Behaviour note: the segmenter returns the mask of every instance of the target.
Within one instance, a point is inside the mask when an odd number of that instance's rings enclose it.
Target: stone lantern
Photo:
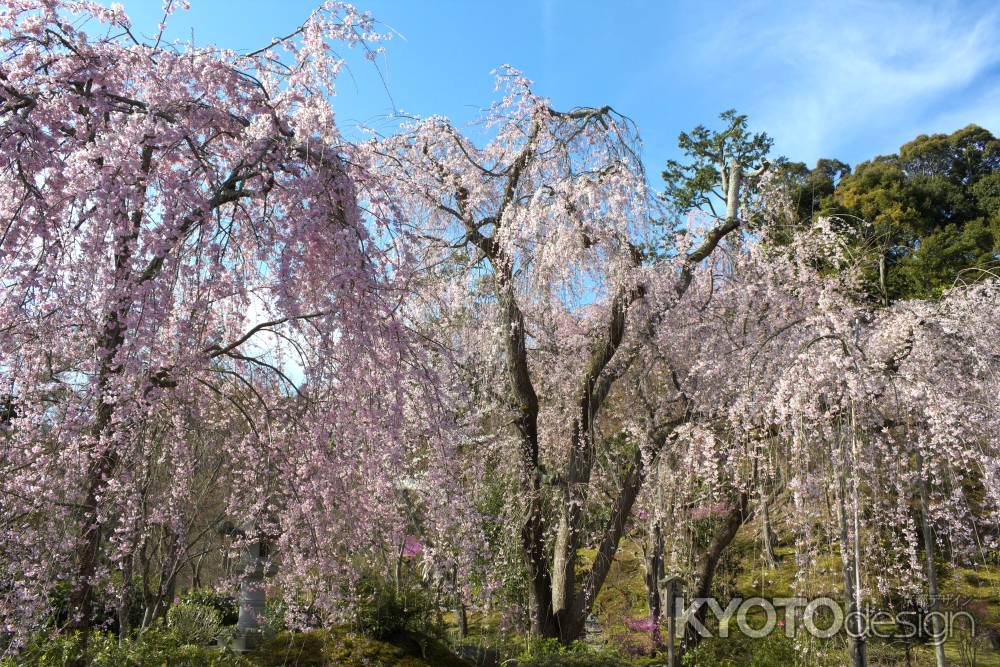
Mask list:
[[[265,578],[274,576],[278,571],[275,563],[266,564],[270,554],[269,540],[256,523],[248,523],[238,526],[226,520],[219,528],[220,534],[230,536],[241,541],[243,546],[239,573],[241,577],[237,631],[233,647],[238,653],[251,650],[259,644],[262,632],[261,621],[266,609],[266,594],[264,586]]]

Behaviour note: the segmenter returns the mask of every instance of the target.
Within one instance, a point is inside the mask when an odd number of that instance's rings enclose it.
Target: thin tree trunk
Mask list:
[[[118,622],[118,634],[119,638],[125,638],[131,629],[129,620],[134,594],[134,584],[132,573],[134,561],[131,558],[126,561],[123,572],[122,596],[117,610]]]
[[[769,507],[770,503],[770,499],[761,492],[762,542],[762,553],[765,565],[772,570],[777,567],[777,558],[774,549],[774,545],[775,537],[771,525]]]
[[[923,467],[922,455],[918,451],[916,457],[917,473],[919,485],[921,520],[927,570],[928,590],[928,609],[932,616],[932,626],[935,637],[935,655],[937,667],[946,667],[941,625],[941,621],[937,615],[938,605],[938,592],[936,570],[934,559],[934,539],[928,516],[929,510],[927,483]]]
[[[698,567],[698,582],[693,595],[693,599],[708,598],[711,594],[713,581],[718,565],[725,550],[734,540],[740,527],[748,520],[748,496],[742,492],[736,504],[729,512],[715,534],[708,548],[701,556]],[[702,638],[693,623],[688,623],[685,628],[680,653],[681,657],[700,643]],[[707,605],[701,605],[694,613],[694,619],[703,624],[707,614]]]
[[[576,575],[577,552],[579,545],[578,528],[582,511],[582,499],[575,498],[567,488],[570,484],[564,484],[563,495],[553,552],[552,571],[552,611],[557,619],[570,614],[576,588]]]
[[[664,546],[662,531],[659,521],[654,519],[650,532],[649,549],[647,561],[645,581],[647,588],[647,599],[651,617],[658,625],[664,610],[664,602],[661,596],[660,584],[664,576],[663,550]]]
[[[878,267],[879,271],[879,282],[882,295],[883,306],[889,306],[889,300],[887,288],[887,261],[885,252],[882,252],[879,257]]]
[[[494,256],[496,263],[496,290],[500,306],[501,322],[506,330],[505,347],[514,410],[517,417],[515,422],[520,438],[520,453],[527,499],[525,518],[521,528],[521,548],[523,561],[528,575],[529,614],[532,634],[540,637],[551,638],[559,636],[553,613],[551,570],[546,552],[545,525],[542,503],[541,471],[539,467],[538,431],[537,422],[539,405],[528,367],[526,337],[524,319],[514,297],[512,269],[504,263],[508,260]]]
[[[468,634],[468,629],[467,610],[460,590],[457,584],[458,578],[457,566],[452,568],[452,586],[455,597],[456,607],[455,607],[458,635],[460,639],[464,639]]]
[[[70,629],[81,632],[81,655],[85,654],[93,621],[94,611],[93,586],[102,550],[104,528],[98,516],[98,498],[118,462],[113,421],[115,405],[111,390],[112,380],[121,371],[115,360],[125,341],[125,319],[131,304],[123,296],[120,301],[110,303],[96,341],[96,351],[98,356],[97,405],[91,433],[94,448],[84,481],[85,495],[81,520],[82,538],[77,549],[77,571],[70,597]],[[132,282],[129,263],[141,226],[153,151],[153,146],[143,146],[141,153],[140,169],[136,183],[136,207],[129,213],[127,209],[127,202],[123,202],[123,213],[129,224],[129,231],[117,239],[114,251],[114,288],[111,293],[117,297],[119,290]],[[82,656],[74,665],[83,665]]]
[[[522,527],[521,533],[523,558],[528,575],[529,612],[531,633],[537,637],[556,638],[560,636],[552,611],[550,573],[545,551],[544,528],[540,499],[536,498],[529,501],[528,517]]]
[[[851,661],[854,667],[867,667],[865,640],[859,636],[860,632],[857,626],[857,592],[855,588],[858,564],[849,548],[850,540],[850,531],[848,522],[846,502],[847,487],[846,474],[846,444],[842,439],[841,446],[841,470],[839,476],[837,499],[837,512],[840,531],[840,547],[843,571],[844,593],[848,617],[856,620],[850,629],[853,636],[848,636],[848,644]],[[855,535],[856,541],[859,536]]]
[[[468,625],[466,605],[460,600],[457,605],[456,613],[457,621],[458,637],[461,639],[465,639],[468,634]]]
[[[113,420],[114,406],[107,397],[112,377],[120,371],[114,364],[114,358],[124,342],[124,331],[120,322],[125,313],[116,309],[108,317],[98,344],[98,352],[101,356],[97,387],[99,399],[95,421],[91,429],[94,449],[84,482],[85,496],[81,518],[82,538],[77,549],[77,569],[69,604],[71,615],[69,629],[80,632],[81,653],[85,653],[95,612],[93,589],[94,581],[102,551],[104,527],[98,516],[98,499],[117,463],[117,454],[115,450]]]
[[[192,572],[192,589],[199,589],[203,587],[201,576],[202,567],[206,554],[202,554],[191,562]]]
[[[666,667],[677,667],[677,653],[675,648],[676,642],[676,610],[674,607],[674,602],[676,598],[676,588],[677,584],[676,580],[671,582],[667,590],[666,603],[668,605],[667,614],[667,663]]]

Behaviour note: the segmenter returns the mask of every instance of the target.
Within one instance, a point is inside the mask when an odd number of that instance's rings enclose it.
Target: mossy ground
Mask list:
[[[715,587],[720,597],[756,597],[773,598],[797,595],[827,596],[837,600],[842,594],[842,574],[840,557],[836,554],[822,554],[817,557],[807,577],[796,583],[795,547],[787,544],[776,547],[777,562],[773,568],[767,566],[761,557],[759,540],[752,526],[743,528],[730,548],[718,573]],[[956,601],[976,616],[978,638],[974,643],[967,634],[945,642],[945,651],[950,665],[971,665],[969,651],[976,646],[976,667],[1000,667],[1000,651],[993,650],[985,637],[988,630],[1000,631],[1000,567],[982,566],[978,568],[942,568],[939,585],[943,597]],[[627,542],[621,549],[594,608],[609,638],[622,643],[629,650],[653,648],[648,635],[631,631],[623,624],[626,618],[642,618],[648,611],[644,578],[644,564],[641,546]],[[933,665],[933,654],[930,647],[923,645],[910,646],[908,664],[905,647],[875,640],[870,643],[870,665]],[[581,550],[581,566],[588,566],[594,556],[594,550]],[[832,648],[846,659],[841,647],[834,643]]]
[[[402,634],[385,641],[378,641],[343,628],[299,633],[281,632],[246,657],[262,667],[466,667],[472,667],[453,653],[439,640],[407,634]]]
[[[839,599],[842,594],[842,573],[839,553],[818,554],[808,575],[798,582],[794,545],[787,541],[776,546],[777,563],[771,569],[762,560],[757,527],[745,525],[727,552],[714,584],[719,597],[764,598],[790,597],[794,595],[823,596]],[[648,614],[643,550],[640,543],[625,541],[620,550],[606,582],[594,606],[606,640],[620,648],[621,655],[648,654],[654,650],[653,642],[647,633],[632,631],[626,624],[627,619],[641,619]],[[1000,568],[994,565],[975,568],[941,568],[940,587],[942,595],[961,602],[974,612],[977,620],[976,667],[1000,667],[1000,651],[993,650],[986,638],[987,629],[1000,630]],[[903,645],[874,640],[868,643],[871,666],[910,665],[917,667],[934,664],[932,648],[925,645]],[[805,664],[838,667],[848,664],[844,640],[833,639],[814,643],[816,657]],[[713,653],[721,658],[712,664],[742,667],[751,663],[746,661],[747,642],[714,639]],[[972,665],[969,654],[973,645],[966,635],[946,641],[945,650],[949,665]],[[470,618],[475,641],[485,642],[498,640],[489,628],[496,627],[497,617],[487,618],[472,614]],[[525,650],[527,644],[520,638],[508,635],[502,641],[501,654],[511,656]],[[580,549],[580,569],[588,568],[595,557],[595,549]],[[755,665],[769,665],[773,663],[754,661]]]

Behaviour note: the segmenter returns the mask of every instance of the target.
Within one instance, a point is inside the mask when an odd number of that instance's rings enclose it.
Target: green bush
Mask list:
[[[15,667],[19,665],[45,667],[56,667],[70,664],[77,660],[83,655],[83,651],[78,633],[71,633],[56,635],[51,635],[47,632],[39,632],[32,636],[25,646],[15,655],[9,656],[0,660],[0,667]]]
[[[517,659],[518,667],[622,667],[633,664],[626,659],[620,656],[610,647],[594,647],[582,642],[575,642],[565,645],[554,639],[544,639],[530,642],[526,648]]]
[[[111,633],[93,632],[90,636],[85,650],[78,634],[51,635],[47,633],[39,633],[16,655],[0,660],[0,667],[64,667],[82,658],[92,667],[255,667],[253,663],[228,651],[210,647],[179,643],[171,630],[163,626],[158,626],[148,630],[139,637],[120,639]]]
[[[432,592],[418,585],[406,584],[397,589],[394,585],[374,577],[367,577],[358,584],[359,602],[355,619],[358,630],[373,639],[386,640],[404,634],[409,634],[432,637],[442,637],[445,631],[437,603]]]
[[[226,649],[180,642],[172,629],[160,625],[148,630],[140,637],[120,642],[112,635],[103,635],[105,649],[97,651],[97,644],[88,651],[93,667],[160,667],[252,667],[253,663],[243,659]],[[111,648],[108,644],[118,644],[117,651]]]
[[[221,629],[220,614],[214,607],[196,604],[181,603],[171,607],[167,614],[167,627],[178,645],[187,645],[204,646],[214,642]]]
[[[286,622],[287,605],[283,599],[279,597],[269,596],[266,601],[262,622],[262,630],[266,636],[272,636],[278,633],[289,629]],[[310,627],[317,627],[321,624],[314,617],[311,624],[307,623]]]
[[[237,598],[232,595],[220,592],[207,588],[199,588],[188,591],[181,598],[181,602],[211,607],[219,613],[220,623],[224,626],[234,625],[238,622],[239,607]]]

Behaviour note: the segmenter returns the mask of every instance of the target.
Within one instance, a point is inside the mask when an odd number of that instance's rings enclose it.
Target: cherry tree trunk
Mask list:
[[[85,647],[92,624],[94,608],[93,582],[101,556],[104,529],[98,516],[98,499],[115,465],[116,460],[113,441],[113,427],[114,405],[106,398],[111,379],[119,370],[114,364],[114,358],[124,341],[124,330],[120,320],[124,315],[124,310],[108,315],[98,345],[98,353],[102,355],[98,385],[100,399],[91,433],[95,448],[85,481],[86,492],[81,519],[81,538],[77,553],[78,567],[74,584],[70,597],[70,628],[81,632],[81,639]],[[126,260],[121,250],[116,255],[116,266],[122,266]]]
[[[774,569],[777,564],[777,558],[774,549],[774,545],[775,537],[771,525],[769,507],[770,504],[769,499],[762,494],[761,506],[762,534],[762,553],[765,565],[769,568]]]
[[[846,615],[849,619],[858,611],[856,582],[858,564],[849,549],[850,537],[845,496],[847,492],[846,474],[842,471],[839,478],[837,503],[837,512],[840,531],[841,555],[842,561]],[[859,636],[858,627],[850,627],[851,632],[848,637],[848,647],[851,663],[855,667],[866,667],[867,663],[866,646],[863,638]]]
[[[577,526],[580,519],[580,511],[567,491],[563,501],[563,507],[560,512],[553,554],[552,571],[552,611],[560,629],[560,638],[573,633],[569,632],[574,624],[571,618],[576,610],[572,609],[575,602],[577,551],[579,546]],[[574,637],[565,639],[571,641]]]
[[[542,513],[539,500],[530,501],[528,518],[522,527],[521,535],[522,543],[522,554],[528,575],[528,595],[530,628],[533,635],[545,638],[559,638],[558,629],[552,612],[551,579],[545,549]]]
[[[934,539],[928,516],[929,508],[927,482],[920,453],[918,451],[916,458],[920,502],[922,535],[924,543],[927,569],[928,595],[928,611],[932,614],[931,618],[935,641],[935,657],[937,667],[945,667],[946,663],[942,635],[941,620],[936,614],[938,607],[938,592],[936,567],[934,561]]]
[[[650,613],[650,617],[658,623],[663,613],[664,600],[661,596],[661,582],[664,576],[663,550],[664,546],[663,541],[662,529],[658,521],[654,521],[650,531],[650,540],[647,561],[645,581],[647,589],[647,597]]]
[[[698,582],[693,595],[693,599],[708,598],[711,594],[713,581],[720,561],[725,551],[735,539],[739,529],[747,521],[748,496],[743,492],[736,504],[727,514],[714,536],[708,548],[701,556],[698,568]],[[681,656],[699,644],[702,638],[693,623],[688,623],[685,628],[680,651]],[[707,613],[707,605],[700,605],[694,614],[695,620],[703,624]]]

